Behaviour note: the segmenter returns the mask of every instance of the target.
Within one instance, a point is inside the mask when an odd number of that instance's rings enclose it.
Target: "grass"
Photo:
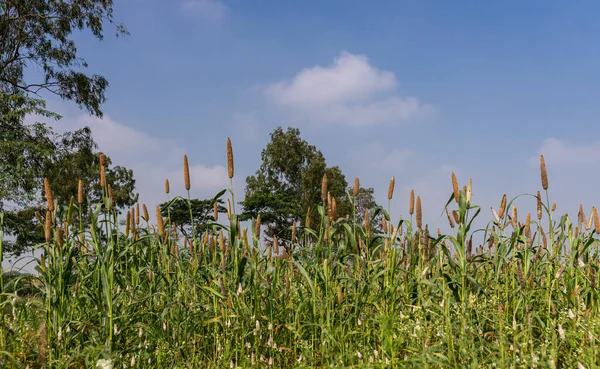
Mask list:
[[[453,174],[453,190],[447,205],[451,234],[435,236],[415,225],[422,223],[419,196],[415,215],[413,193],[408,218],[395,222],[389,218],[394,183],[390,183],[388,210],[371,211],[370,226],[335,217],[333,200],[314,206],[322,221],[310,228],[294,224],[274,242],[264,243],[260,237],[260,223],[241,230],[233,205],[225,225],[213,223],[195,229],[193,239],[179,239],[168,218],[149,219],[146,211],[131,209],[124,228],[107,190],[101,204],[89,204],[81,200],[67,204],[52,204],[46,243],[34,277],[0,279],[0,365],[17,368],[102,368],[299,367],[536,368],[596,368],[600,366],[599,341],[600,327],[598,279],[600,221],[594,208],[588,222],[582,212],[574,223],[566,216],[555,216],[548,198],[548,182],[542,183],[546,197],[533,195],[538,203],[538,215],[519,223],[514,198],[498,210],[484,229],[472,230],[471,225],[481,209],[471,204],[470,185],[460,190]],[[371,224],[378,213],[382,213],[387,223],[380,228]],[[483,245],[473,245],[473,234],[482,234]],[[81,216],[83,207],[89,208],[89,218]],[[233,178],[233,160],[231,154],[229,175]],[[189,178],[185,179],[189,199]]]

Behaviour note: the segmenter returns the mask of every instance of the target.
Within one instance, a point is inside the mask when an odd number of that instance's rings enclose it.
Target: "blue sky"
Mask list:
[[[392,216],[407,215],[408,194],[412,188],[422,196],[425,220],[436,228],[447,221],[439,216],[451,190],[450,172],[455,171],[462,186],[473,177],[473,202],[482,205],[484,219],[491,220],[489,206],[498,207],[502,194],[535,193],[540,187],[538,164],[540,152],[546,156],[550,179],[550,197],[559,203],[558,211],[575,214],[580,201],[588,214],[592,205],[599,206],[597,186],[600,160],[600,104],[596,103],[600,92],[600,24],[597,20],[600,2],[594,1],[359,1],[133,0],[115,3],[115,19],[126,24],[132,35],[116,39],[110,25],[102,43],[85,34],[76,37],[80,54],[89,62],[89,71],[103,75],[110,81],[103,120],[88,117],[71,103],[50,99],[49,108],[62,112],[64,119],[52,124],[60,131],[90,125],[101,148],[117,163],[134,169],[142,201],[151,205],[163,200],[164,178],[169,178],[175,191],[182,194],[181,161],[185,152],[191,160],[193,196],[208,197],[226,186],[225,138],[232,137],[236,162],[235,190],[241,200],[246,176],[254,173],[260,164],[260,154],[275,126],[298,126],[303,137],[322,151],[329,165],[339,165],[350,184],[357,175],[364,187],[374,187],[377,200],[385,205],[388,179],[393,175],[397,182]],[[535,201],[523,199],[518,204],[526,209],[534,209]]]

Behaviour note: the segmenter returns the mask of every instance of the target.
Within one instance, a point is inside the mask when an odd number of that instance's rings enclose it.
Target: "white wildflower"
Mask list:
[[[357,352],[357,356],[360,360],[362,358],[362,354],[358,351]]]
[[[113,367],[112,361],[109,359],[99,359],[96,363],[96,368],[99,369],[112,369]]]
[[[573,311],[571,310],[573,309],[569,309],[568,312],[568,316],[570,319],[574,319],[575,317],[575,315]]]
[[[563,328],[561,324],[558,324],[558,330],[559,336],[563,341],[565,338],[565,333]]]

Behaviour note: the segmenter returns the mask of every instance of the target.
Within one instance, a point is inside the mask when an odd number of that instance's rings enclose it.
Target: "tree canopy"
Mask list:
[[[178,232],[191,239],[192,235],[192,225],[197,233],[201,232],[203,227],[211,227],[210,223],[219,220],[215,218],[214,210],[215,202],[217,205],[217,218],[221,214],[227,212],[223,200],[219,198],[226,192],[222,191],[212,199],[191,199],[189,200],[178,197],[159,205],[160,210],[163,217],[169,217],[172,224],[176,224]]]
[[[0,211],[7,211],[6,205],[11,204],[11,211],[5,215],[5,231],[15,236],[17,240],[6,240],[4,246],[18,254],[41,237],[34,213],[41,208],[43,178],[47,176],[52,184],[55,198],[64,203],[77,193],[78,180],[82,180],[90,201],[98,201],[100,192],[98,183],[99,161],[96,145],[88,129],[58,135],[45,123],[24,123],[27,117],[36,116],[42,119],[61,119],[60,115],[46,109],[46,102],[41,96],[53,95],[75,103],[91,115],[103,117],[101,106],[105,101],[108,81],[100,75],[86,72],[88,65],[79,54],[72,34],[88,30],[95,39],[103,40],[106,23],[113,25],[117,36],[127,35],[126,27],[113,20],[113,0],[0,0]],[[123,207],[135,203],[133,172],[116,165],[107,171],[107,180],[112,186],[116,205]],[[37,73],[29,72],[33,67]]]
[[[61,135],[51,134],[52,139],[47,135],[48,145],[53,149],[50,157],[32,157],[39,165],[39,174],[49,179],[52,189],[53,197],[60,204],[68,204],[72,197],[77,199],[79,179],[83,182],[84,195],[92,204],[100,202],[102,195],[102,189],[99,181],[100,165],[99,152],[88,127],[72,132],[68,132]],[[7,211],[5,215],[5,230],[7,234],[15,236],[15,240],[5,240],[4,245],[7,252],[15,254],[19,254],[37,243],[45,241],[42,227],[35,215],[36,210],[42,214],[45,210],[43,193],[35,190],[33,199],[11,211]],[[111,186],[116,208],[123,208],[133,205],[139,197],[135,192],[135,181],[132,170],[119,166],[111,166],[111,159],[107,156],[106,182]],[[87,216],[87,203],[81,207],[83,217]],[[42,184],[43,178],[37,176],[37,180]],[[2,201],[0,201],[0,209],[2,209]],[[34,188],[40,184],[36,183]]]
[[[312,209],[315,205],[322,204],[321,183],[324,175],[327,175],[328,191],[338,202],[337,217],[344,217],[350,215],[354,210],[350,204],[348,196],[348,184],[344,175],[338,166],[327,167],[325,159],[321,151],[300,137],[300,129],[289,127],[286,132],[280,126],[270,134],[271,140],[261,152],[262,164],[255,174],[246,178],[245,199],[242,203],[243,211],[240,217],[242,220],[255,218],[260,214],[262,221],[271,225],[269,233],[275,233],[279,234],[295,220],[303,223],[308,209]],[[367,189],[361,188],[359,204],[364,207],[373,207],[377,206],[373,198],[373,189]],[[313,219],[318,218],[318,214],[313,212]]]
[[[74,31],[88,30],[95,38],[102,40],[104,36],[104,26],[107,21],[115,26],[117,36],[128,34],[125,25],[113,22],[113,0],[6,0],[0,2],[0,89],[6,98],[12,96],[21,96],[27,99],[19,103],[33,102],[32,97],[42,92],[48,92],[66,100],[74,101],[78,106],[97,116],[102,116],[101,104],[106,100],[105,91],[109,82],[102,76],[95,74],[87,74],[82,71],[89,66],[77,53],[77,47],[71,36]],[[26,74],[26,69],[34,66],[42,73],[39,80],[32,79],[36,74]],[[39,99],[34,106],[41,106]]]

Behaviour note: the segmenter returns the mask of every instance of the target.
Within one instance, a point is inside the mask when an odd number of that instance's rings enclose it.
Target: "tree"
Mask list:
[[[104,23],[108,22],[116,26],[116,36],[126,35],[127,31],[124,25],[115,23],[113,19],[113,0],[1,0],[0,6],[0,90],[6,98],[17,95],[26,98],[21,103],[34,101],[30,97],[44,91],[58,96],[63,99],[73,101],[80,107],[97,116],[103,116],[100,106],[105,100],[105,91],[108,86],[107,80],[103,76],[86,74],[81,71],[88,66],[84,59],[77,55],[77,48],[71,36],[74,31],[89,30],[95,38],[102,40],[104,36]],[[25,75],[26,68],[36,65],[42,76],[41,80],[28,80],[33,75]],[[33,106],[40,107],[41,102],[37,101]]]
[[[39,204],[43,177],[48,177],[54,184],[55,197],[60,201],[66,201],[76,193],[77,179],[85,181],[91,201],[97,200],[99,192],[95,180],[98,174],[98,160],[93,151],[95,146],[89,132],[81,131],[59,137],[44,123],[24,124],[25,116],[36,115],[45,118],[60,119],[59,115],[46,109],[46,102],[40,98],[43,92],[74,102],[82,109],[95,116],[102,117],[101,104],[106,100],[105,93],[109,81],[97,74],[86,74],[87,63],[78,55],[76,45],[71,36],[73,32],[89,30],[95,38],[102,40],[104,36],[104,26],[107,22],[115,26],[117,36],[126,35],[127,31],[124,25],[115,23],[113,19],[113,0],[0,0],[0,211],[5,210],[6,204],[10,204],[19,209],[7,214],[7,233],[18,234],[17,239],[10,244],[18,252],[38,239],[39,235],[32,214]],[[118,166],[107,172],[107,180],[112,182],[117,206],[133,203],[133,172]],[[26,73],[30,67],[35,67],[38,73]]]
[[[89,30],[95,38],[102,40],[104,36],[104,26],[106,22],[115,26],[117,36],[126,35],[127,31],[124,25],[115,23],[113,19],[113,0],[0,0],[0,209],[7,202],[22,206],[32,201],[39,190],[44,167],[40,162],[49,160],[55,155],[51,127],[41,123],[26,125],[24,121],[25,117],[33,114],[45,118],[60,119],[59,115],[46,109],[46,104],[39,94],[46,93],[75,102],[79,107],[96,116],[102,117],[101,104],[106,100],[105,93],[108,83],[104,77],[94,74],[86,74],[87,63],[78,55],[76,45],[71,36],[73,32]],[[32,67],[39,73],[26,73]]]
[[[327,174],[328,186],[328,192],[342,204],[338,207],[337,216],[342,218],[353,213],[347,197],[348,184],[339,166],[327,167],[325,160],[321,152],[300,137],[300,131],[296,128],[289,127],[285,133],[280,126],[271,133],[271,140],[261,154],[262,163],[256,174],[246,178],[245,200],[240,204],[244,205],[241,220],[256,218],[260,213],[262,222],[272,225],[268,234],[275,233],[281,235],[284,228],[289,227],[293,220],[304,222],[307,211],[317,205],[322,203],[321,184],[324,174]],[[361,197],[363,203],[367,205],[375,204],[372,198],[373,191],[363,190]],[[311,224],[319,220],[317,212],[312,212]]]
[[[72,132],[68,132],[62,135],[54,135],[54,139],[49,144],[53,149],[51,158],[40,158],[40,172],[48,178],[52,188],[53,198],[61,205],[68,204],[73,197],[77,202],[78,184],[80,179],[84,186],[84,196],[93,204],[98,203],[102,197],[102,189],[99,182],[100,162],[96,144],[92,137],[90,129],[88,127]],[[45,198],[41,191],[36,191],[37,201],[32,201],[27,204],[5,214],[5,230],[8,235],[14,236],[14,240],[5,240],[4,245],[6,252],[18,255],[27,250],[33,245],[44,241],[44,234],[42,226],[35,215],[36,210],[41,214],[45,213]],[[133,177],[133,171],[120,166],[111,167],[111,159],[107,156],[106,182],[111,185],[116,208],[124,208],[132,205],[138,200],[138,195],[134,193],[135,187],[135,181]],[[88,205],[86,201],[81,208],[83,219],[87,219]]]
[[[192,220],[197,234],[206,226],[210,226],[209,222],[214,222],[214,205],[217,201],[217,213],[225,213],[228,211],[224,206],[224,202],[219,198],[226,192],[223,191],[213,199],[193,199],[189,200],[178,197],[172,200],[159,205],[163,217],[169,217],[172,224],[176,225],[178,231],[186,237],[192,238]]]

